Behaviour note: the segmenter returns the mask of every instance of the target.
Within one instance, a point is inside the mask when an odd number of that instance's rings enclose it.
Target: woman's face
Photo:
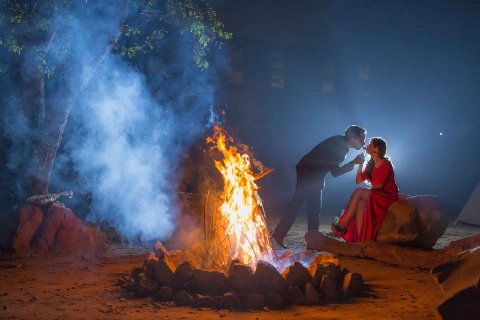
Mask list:
[[[366,152],[370,155],[379,153],[378,152],[378,147],[374,146],[372,142],[372,140],[370,140],[370,141],[366,148]]]

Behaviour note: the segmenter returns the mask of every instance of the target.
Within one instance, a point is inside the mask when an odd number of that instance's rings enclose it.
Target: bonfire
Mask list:
[[[220,126],[215,125],[213,137],[206,138],[212,150],[217,152],[221,159],[215,160],[215,165],[221,174],[224,182],[224,188],[218,200],[219,204],[213,213],[211,231],[207,243],[211,257],[221,269],[226,269],[232,260],[237,260],[254,268],[259,260],[273,262],[275,256],[270,240],[265,218],[265,212],[258,192],[259,186],[254,182],[267,174],[272,170],[265,170],[261,164],[250,157],[248,147],[240,144],[235,145],[233,138]],[[259,174],[254,174],[252,163],[255,163]]]

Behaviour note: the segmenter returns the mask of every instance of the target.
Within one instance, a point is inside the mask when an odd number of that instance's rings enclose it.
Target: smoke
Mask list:
[[[90,202],[87,213],[79,213],[91,221],[107,221],[113,224],[121,234],[130,239],[139,237],[144,240],[168,238],[175,226],[176,206],[177,166],[185,150],[202,132],[208,122],[209,109],[213,102],[214,86],[212,72],[200,71],[192,61],[192,44],[187,35],[172,34],[169,41],[164,41],[162,49],[170,54],[145,57],[145,61],[135,65],[113,52],[107,56],[73,107],[52,175],[50,193],[71,189],[77,194],[87,195]],[[76,89],[91,72],[95,61],[103,52],[118,30],[123,9],[114,1],[88,1],[88,3],[78,2],[71,9],[56,14],[50,27],[61,31],[60,35],[69,46],[68,54],[61,46],[54,43],[49,53],[49,58],[56,66],[68,61],[61,77],[49,82],[47,104],[51,115],[66,101],[65,97]],[[15,145],[9,155],[13,163],[20,163],[18,156],[26,146]],[[31,142],[31,132],[27,128],[21,131],[15,130],[17,140]],[[26,77],[30,72],[31,64],[31,60],[24,62]],[[22,117],[12,111],[16,123],[22,124]],[[13,128],[9,125],[5,132]],[[77,196],[77,201],[85,201]]]

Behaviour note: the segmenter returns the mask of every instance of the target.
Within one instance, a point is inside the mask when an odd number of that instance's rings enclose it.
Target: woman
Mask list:
[[[386,141],[378,137],[373,137],[366,148],[366,152],[371,156],[362,172],[363,165],[359,165],[356,174],[356,183],[359,184],[367,180],[371,186],[371,189],[363,188],[359,188],[354,191],[345,212],[337,224],[332,223],[331,227],[334,234],[345,239],[346,241],[351,243],[360,242],[364,240],[374,240],[391,204],[398,199],[398,188],[395,181],[392,163],[386,155],[386,150],[387,146]]]

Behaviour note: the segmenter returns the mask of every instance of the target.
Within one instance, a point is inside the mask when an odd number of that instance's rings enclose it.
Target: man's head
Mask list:
[[[350,125],[345,131],[345,136],[347,140],[348,147],[351,148],[355,148],[356,150],[360,150],[365,144],[365,138],[366,130],[363,128],[359,126],[355,125]]]

